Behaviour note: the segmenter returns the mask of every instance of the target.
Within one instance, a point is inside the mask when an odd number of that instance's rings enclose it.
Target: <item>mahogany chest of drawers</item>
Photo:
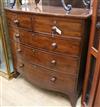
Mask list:
[[[67,95],[68,95],[72,105],[75,106],[78,97],[81,89],[82,84],[82,80],[84,76],[85,64],[86,57],[87,51],[88,39],[89,25],[91,13],[90,15],[89,10],[73,8],[71,14],[67,15],[63,8],[53,7],[44,6],[41,11],[38,11],[34,9],[32,10],[23,10],[23,8],[16,9],[18,8],[13,9],[5,8],[6,18],[7,18],[9,35],[11,48],[12,52],[13,61],[14,65],[14,69],[18,71],[20,73],[29,81],[33,84],[35,84],[41,87],[46,89],[63,93]]]

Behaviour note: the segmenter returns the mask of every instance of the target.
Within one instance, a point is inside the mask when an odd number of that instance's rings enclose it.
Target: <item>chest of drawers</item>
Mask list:
[[[72,105],[75,106],[78,97],[81,89],[82,84],[82,80],[84,76],[85,64],[86,56],[87,52],[88,38],[89,27],[90,17],[91,15],[88,10],[80,9],[73,9],[71,14],[67,15],[65,11],[61,8],[48,7],[44,7],[44,9],[40,12],[35,11],[37,10],[24,11],[20,8],[21,9],[12,9],[6,8],[5,10],[8,26],[9,35],[12,52],[13,61],[14,65],[14,69],[18,71],[20,73],[29,81],[33,84],[35,84],[41,87],[46,89],[63,93],[67,95],[70,100]],[[48,9],[45,8],[50,8],[48,12]]]

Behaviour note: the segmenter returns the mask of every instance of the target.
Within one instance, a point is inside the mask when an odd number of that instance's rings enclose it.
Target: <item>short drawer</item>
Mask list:
[[[37,16],[34,16],[32,20],[33,24],[33,31],[36,32],[50,33],[51,34],[56,31],[54,31],[55,25],[61,32],[61,34],[57,33],[59,32],[54,33],[55,35],[64,36],[79,37],[83,36],[82,35],[82,31],[83,27],[82,20],[76,19],[72,19],[68,18],[64,17],[66,18],[60,17],[46,16],[41,16],[35,15]]]
[[[62,73],[58,73],[51,71],[53,70],[48,70],[42,67],[35,65],[31,65],[25,62],[25,60],[21,60],[23,61],[18,62],[17,68],[18,72],[19,72],[29,81],[34,84],[38,85],[40,87],[45,88],[51,90],[63,92],[65,93],[66,92],[74,92],[75,90],[75,85],[77,78],[69,75],[66,75]]]
[[[32,30],[32,25],[31,21],[32,23],[32,18],[30,14],[19,13],[9,12],[11,11],[6,11],[6,15],[7,19],[9,25],[13,25],[17,27],[25,28],[29,30]]]
[[[36,49],[30,48],[20,44],[20,50],[22,51],[18,52],[19,55],[26,59],[27,59],[27,61],[31,63],[40,65],[49,69],[51,69],[58,72],[62,72],[63,73],[76,75],[78,73],[79,69],[79,64],[80,62],[78,58],[68,57],[70,56],[64,56],[56,54],[50,53]]]
[[[17,19],[19,23],[18,26],[24,28],[29,29],[27,30],[32,30],[32,16],[29,14],[24,13],[26,14],[23,13],[19,13],[18,15],[18,19]]]
[[[6,16],[8,24],[10,25],[14,24],[14,20],[18,19],[17,18],[17,13],[8,11],[4,12],[6,13]]]
[[[32,32],[28,32],[23,30],[18,31],[20,32],[19,35],[20,35],[19,39],[20,37],[20,42],[24,43],[31,46],[31,47],[35,47],[43,49],[50,51],[64,53],[64,54],[68,54],[76,56],[79,56],[80,55],[81,45],[81,40],[79,39],[66,38],[58,37],[54,37],[52,38],[51,36],[47,35],[45,35],[37,33],[32,34]]]

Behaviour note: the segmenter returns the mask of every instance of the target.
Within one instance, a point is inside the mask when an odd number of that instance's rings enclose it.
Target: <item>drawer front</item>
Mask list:
[[[82,22],[81,20],[73,19],[66,18],[60,17],[54,17],[50,16],[52,17],[48,16],[40,16],[36,15],[38,16],[34,16],[32,21],[34,26],[33,29],[35,32],[38,32],[51,33],[49,34],[54,33],[55,35],[66,36],[78,37],[82,36],[82,30],[83,29],[82,25],[83,27]],[[57,32],[56,33],[54,28],[55,26],[61,31],[59,34],[59,31]]]
[[[77,79],[73,77],[60,73],[56,73],[50,70],[48,70],[42,67],[34,65],[30,65],[23,60],[23,61],[18,62],[17,65],[17,69],[20,73],[24,75],[24,77],[32,83],[40,86],[43,88],[50,89],[48,90],[53,90],[63,92],[68,92],[66,91],[70,92],[73,92],[75,89],[75,83]]]
[[[35,48],[33,49],[20,44],[20,48],[21,52],[19,52],[19,56],[20,55],[24,58],[29,62],[35,64],[33,63],[38,64],[49,69],[55,70],[55,72],[58,71],[56,72],[61,72],[69,74],[73,74],[73,75],[77,74],[79,66],[79,59],[74,58],[67,56],[66,57],[64,56],[51,53],[50,53],[43,51],[35,49]]]
[[[81,42],[80,38],[79,40],[67,38],[65,39],[66,38],[56,37],[53,38],[47,35],[44,35],[36,33],[32,34],[31,32],[23,31],[20,30],[20,42],[24,43],[31,46],[47,50],[55,52],[59,52],[61,53],[68,54],[76,56],[79,56],[80,54]]]
[[[6,15],[7,19],[9,25],[13,25],[17,27],[25,28],[29,30],[32,30],[32,22],[31,24],[32,20],[32,19],[31,15],[22,13],[17,13],[6,11]]]
[[[27,28],[28,30],[32,30],[32,25],[31,21],[32,23],[32,19],[31,15],[24,13],[26,14],[22,13],[19,13],[18,15],[18,19],[19,23],[18,26],[23,28]]]

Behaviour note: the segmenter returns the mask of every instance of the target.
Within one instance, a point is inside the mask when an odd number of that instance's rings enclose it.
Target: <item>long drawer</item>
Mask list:
[[[43,49],[50,51],[62,53],[76,56],[79,56],[81,52],[81,39],[77,39],[67,38],[59,37],[55,36],[57,37],[52,37],[49,35],[42,34],[38,33],[34,33],[24,30],[20,29],[19,32],[20,33],[15,33],[13,29],[11,27],[9,31],[10,37],[13,41],[14,39],[19,40],[17,39],[16,38],[16,34],[18,39],[18,35],[19,37],[20,42],[21,42],[32,47],[35,47]]]
[[[17,43],[12,42],[11,45],[13,49],[13,54],[16,54],[17,53],[17,56],[25,58],[27,61],[31,63],[40,65],[46,67],[46,68],[54,70],[56,72],[62,72],[68,74],[74,74],[72,75],[78,74],[79,69],[78,69],[80,64],[79,64],[80,62],[78,58],[75,58],[67,56],[63,56],[56,54],[50,53],[43,51],[33,48],[30,48],[24,45],[20,44],[20,48],[19,45],[16,45]],[[21,51],[17,52],[15,51],[19,50]]]
[[[83,27],[82,29],[83,24],[82,20],[76,19],[71,19],[67,17],[68,18],[62,17],[55,17],[51,16],[35,15],[37,16],[33,16],[32,20],[33,24],[34,28],[33,26],[33,31],[36,32],[53,33],[52,32],[55,25],[61,32],[61,34],[59,35],[64,36],[79,37],[83,36],[82,35],[82,31]]]
[[[42,67],[36,65],[32,65],[28,63],[24,60],[19,59],[21,60],[17,62],[17,68],[18,72],[19,72],[24,75],[24,77],[32,83],[38,85],[43,88],[50,89],[48,90],[53,90],[62,92],[66,93],[65,92],[67,93],[68,92],[74,92],[77,79],[76,77],[70,76],[62,73],[58,73],[51,71],[53,70],[48,70]]]

